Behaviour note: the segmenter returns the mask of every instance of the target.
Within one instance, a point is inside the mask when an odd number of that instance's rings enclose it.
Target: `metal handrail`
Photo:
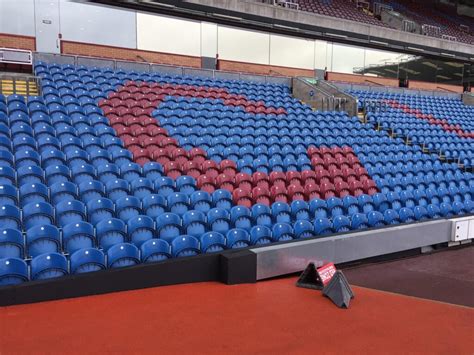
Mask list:
[[[117,64],[122,63],[126,63],[148,66],[147,72],[152,72],[152,67],[160,67],[176,69],[181,69],[183,76],[187,72],[194,72],[198,71],[202,73],[206,72],[210,78],[220,79],[219,75],[215,73],[227,73],[237,77],[235,78],[241,81],[241,77],[245,77],[245,80],[249,80],[248,76],[255,77],[266,83],[273,83],[275,78],[285,80],[287,85],[291,86],[291,77],[282,75],[274,76],[264,75],[249,73],[225,71],[181,66],[177,66],[166,64],[125,60],[109,58],[104,58],[91,56],[75,55],[67,55],[51,53],[44,53],[34,52],[34,62],[37,58],[46,57],[50,57],[47,59],[54,63],[54,58],[70,58],[71,64],[77,66],[80,59],[108,62],[110,63],[113,70],[120,69]]]

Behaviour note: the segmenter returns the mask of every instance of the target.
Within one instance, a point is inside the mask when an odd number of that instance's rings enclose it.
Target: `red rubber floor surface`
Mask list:
[[[474,309],[361,288],[353,287],[356,295],[349,310],[339,309],[317,291],[294,287],[296,278],[292,277],[246,285],[228,286],[217,283],[205,283],[164,287],[35,304],[0,308],[0,351],[1,355],[25,353],[79,354],[92,353],[229,354],[244,353],[275,354],[398,354],[405,353],[428,354],[472,354],[474,350]]]

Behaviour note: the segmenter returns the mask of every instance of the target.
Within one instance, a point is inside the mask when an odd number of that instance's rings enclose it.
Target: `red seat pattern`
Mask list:
[[[428,121],[429,124],[441,127],[443,130],[457,134],[460,138],[474,138],[474,132],[468,132],[464,131],[460,125],[456,124],[457,125],[449,124],[446,119],[440,119],[436,118],[431,114],[423,114],[420,110],[411,108],[407,105],[402,104],[395,100],[385,100],[383,101],[393,108],[399,109],[404,112],[412,115],[419,119],[423,120]]]
[[[111,125],[122,140],[125,147],[131,151],[135,162],[142,165],[152,160],[161,163],[166,175],[175,179],[183,174],[196,178],[198,188],[211,193],[217,189],[226,189],[232,192],[234,203],[249,206],[255,203],[261,203],[269,205],[275,201],[290,202],[294,200],[320,198],[326,199],[332,196],[343,197],[349,195],[357,196],[363,193],[373,194],[378,192],[375,182],[371,179],[353,151],[350,147],[308,147],[307,152],[314,170],[281,172],[275,171],[269,173],[257,172],[250,174],[238,172],[236,161],[225,159],[218,163],[207,158],[207,152],[198,146],[188,151],[180,147],[177,141],[168,135],[167,130],[159,126],[159,122],[149,115],[166,95],[180,95],[190,97],[203,97],[222,98],[229,105],[246,107],[247,112],[284,113],[280,108],[266,108],[263,102],[248,101],[245,96],[226,93],[224,89],[152,83],[142,83],[128,82],[118,92],[109,94],[108,98],[99,103]]]

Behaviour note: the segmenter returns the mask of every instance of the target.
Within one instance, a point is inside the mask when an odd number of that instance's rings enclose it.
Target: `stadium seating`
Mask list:
[[[383,22],[367,14],[363,11],[357,9],[355,2],[342,0],[326,0],[328,1],[320,0],[298,0],[297,3],[302,11],[317,13],[321,15],[345,19],[374,25],[385,26]]]
[[[437,9],[433,6],[425,3],[409,0],[381,0],[376,2],[390,6],[396,11],[417,22],[420,26],[424,25],[433,26],[425,31],[426,35],[441,38],[444,34],[444,38],[470,44],[474,43],[472,20],[465,16],[458,15],[455,13],[446,13]],[[300,10],[315,13],[326,16],[350,20],[366,24],[387,27],[391,27],[372,15],[373,5],[374,1],[367,1],[369,8],[359,7],[356,1],[336,0],[296,0]],[[470,32],[466,32],[460,29],[461,24],[470,28]]]
[[[409,138],[412,143],[424,146],[429,151],[433,153],[441,153],[449,160],[455,160],[469,169],[474,167],[474,146],[471,142],[474,138],[474,122],[472,118],[474,114],[474,108],[463,104],[460,99],[416,95],[396,94],[355,90],[350,92],[359,98],[359,105],[364,106],[366,101],[378,100],[384,104],[383,111],[369,112],[368,117],[369,122],[377,125],[383,129],[391,129],[397,136]],[[433,159],[432,164],[441,164]]]
[[[26,281],[135,265],[232,249],[314,237],[325,237],[338,233],[473,213],[474,178],[455,164],[439,161],[438,155],[424,153],[419,145],[407,145],[404,139],[390,136],[387,131],[374,129],[374,122],[386,123],[380,113],[371,116],[368,125],[342,112],[317,112],[292,97],[289,88],[281,85],[191,77],[42,63],[35,63],[36,74],[42,78],[42,96],[25,98],[18,96],[1,97],[0,151],[0,279],[2,284],[14,284]],[[450,117],[447,127],[433,126],[440,142],[445,138],[452,156],[460,157],[466,166],[472,163],[472,138],[458,136],[472,133],[472,124],[466,115],[472,114],[458,102],[446,100],[432,103],[418,97],[414,99],[388,96],[389,109],[395,112],[407,104],[428,114]],[[400,128],[416,142],[422,138],[436,149],[440,148],[428,136],[407,126]],[[462,126],[461,133],[448,131],[454,125]],[[403,112],[400,123],[413,113]],[[449,112],[459,113],[453,119]],[[364,93],[356,93],[364,100]]]
[[[465,16],[457,15],[455,12],[450,14],[439,10],[432,6],[427,6],[416,1],[402,0],[386,0],[384,2],[393,7],[395,10],[400,12],[422,25],[426,24],[432,26],[439,27],[439,32],[429,33],[427,35],[439,37],[444,35],[448,36],[455,37],[456,41],[472,44],[474,43],[474,38],[471,34],[473,29],[472,20]],[[460,28],[461,24],[468,26],[470,29],[471,33],[463,32]]]

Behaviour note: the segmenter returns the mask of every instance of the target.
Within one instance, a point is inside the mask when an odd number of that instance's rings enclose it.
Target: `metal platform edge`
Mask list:
[[[256,254],[256,280],[260,280],[303,271],[310,261],[319,264],[329,261],[338,264],[425,247],[442,243],[449,243],[452,239],[452,224],[458,219],[444,219],[382,228],[342,234],[323,238],[313,239],[251,249],[249,250]]]

